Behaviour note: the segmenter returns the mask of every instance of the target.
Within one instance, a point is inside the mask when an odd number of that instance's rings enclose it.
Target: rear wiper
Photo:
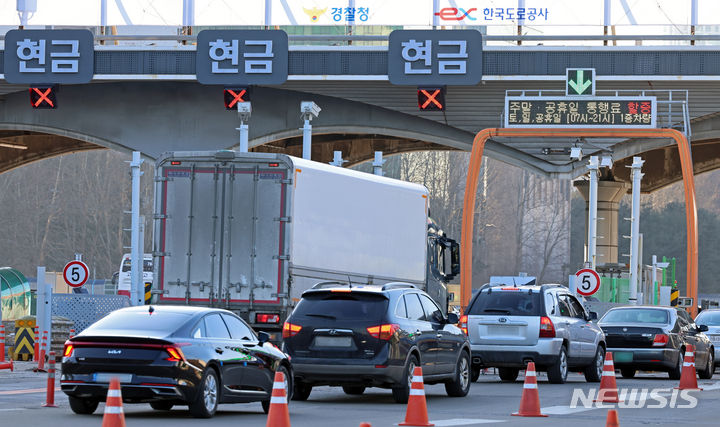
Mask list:
[[[505,309],[487,308],[489,309],[484,309],[483,312],[494,312],[501,313],[510,314],[510,311]]]
[[[305,316],[318,317],[326,318],[331,319],[336,319],[336,316],[329,315],[325,314],[319,314],[311,313],[309,314],[305,314]]]

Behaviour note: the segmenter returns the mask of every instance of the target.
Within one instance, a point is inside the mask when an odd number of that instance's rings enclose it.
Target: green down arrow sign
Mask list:
[[[566,95],[570,96],[575,95],[594,95],[595,89],[594,81],[595,79],[595,69],[566,69]]]

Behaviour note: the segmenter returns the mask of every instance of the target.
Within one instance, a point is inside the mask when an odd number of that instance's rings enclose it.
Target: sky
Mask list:
[[[432,24],[433,13],[432,0],[269,0],[272,12],[271,25],[346,25],[345,14],[333,13],[335,9],[347,8],[351,1],[356,9],[355,24],[360,25],[390,25],[427,26]],[[691,24],[691,0],[611,0],[611,25],[624,26],[635,24],[642,26],[682,27]],[[178,26],[183,24],[182,0],[108,0],[108,25],[157,25]],[[525,25],[537,27],[574,26],[603,26],[603,9],[605,0],[521,0],[526,9],[546,10],[547,14],[532,21],[526,20]],[[518,24],[515,19],[508,19],[508,9],[516,17],[519,0],[439,0],[439,10],[445,9],[444,17],[459,16],[459,20],[441,19],[440,25],[481,25],[511,27]],[[265,0],[195,0],[195,25],[265,25]],[[100,25],[100,0],[37,0],[37,11],[28,22],[30,26]],[[698,25],[720,25],[720,0],[698,0]],[[15,26],[19,24],[15,0],[0,0],[0,25]],[[361,7],[367,12],[362,16],[358,13]],[[504,11],[501,19],[497,13],[499,9]]]

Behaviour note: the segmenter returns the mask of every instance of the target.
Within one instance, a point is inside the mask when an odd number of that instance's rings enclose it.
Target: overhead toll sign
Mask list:
[[[87,30],[9,30],[5,36],[4,61],[4,77],[7,82],[13,84],[53,84],[57,83],[76,84],[88,83],[93,79],[94,65],[93,34]]]
[[[452,85],[477,85],[482,77],[482,37],[480,31],[472,30],[398,30],[391,32],[389,37],[388,56],[388,77],[391,84],[401,85],[427,86],[425,87]]]
[[[595,96],[595,69],[568,68],[566,71],[566,96]]]
[[[626,128],[656,128],[657,102],[655,97],[587,97],[507,96],[505,102],[504,127],[546,128],[560,128],[577,127],[590,128],[603,127]]]
[[[288,36],[284,31],[278,30],[204,30],[197,34],[196,73],[198,82],[204,84],[243,86],[254,84],[282,84],[287,80],[288,72]]]

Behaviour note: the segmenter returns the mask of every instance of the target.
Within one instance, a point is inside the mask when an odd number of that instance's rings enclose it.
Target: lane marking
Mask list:
[[[1,410],[0,408],[0,412],[21,411],[23,411],[29,408],[2,408]]]
[[[557,406],[545,407],[541,408],[541,413],[551,415],[565,415],[582,412],[588,411],[594,409],[599,409],[597,408],[591,408],[579,407],[573,408],[566,406],[561,405]]]
[[[505,422],[505,420],[478,419],[448,419],[446,420],[432,420],[429,422],[434,424],[438,427],[449,426],[459,426],[477,424],[483,424],[498,423]]]
[[[707,385],[702,385],[703,390],[706,391],[716,390],[720,389],[720,383],[713,383],[715,384]]]
[[[46,392],[48,388],[37,388],[33,389],[29,389],[13,390],[0,391],[0,395],[9,395],[24,394],[37,393]],[[61,391],[61,390],[60,386],[55,389],[57,391]]]

